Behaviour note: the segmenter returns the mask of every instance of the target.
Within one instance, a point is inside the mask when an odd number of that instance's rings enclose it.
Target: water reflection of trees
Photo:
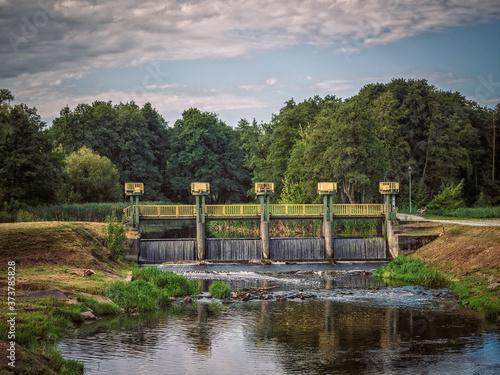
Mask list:
[[[140,358],[155,351],[159,346],[185,345],[198,361],[212,356],[213,345],[224,336],[237,336],[243,331],[245,345],[253,357],[264,353],[285,372],[313,373],[352,372],[370,371],[377,372],[392,371],[399,366],[406,367],[420,357],[423,352],[411,352],[409,347],[412,342],[424,341],[425,356],[434,356],[437,361],[442,353],[452,351],[459,352],[464,349],[464,340],[455,340],[481,330],[482,321],[474,313],[454,308],[435,310],[419,308],[384,306],[375,307],[370,305],[332,301],[316,301],[302,302],[255,301],[231,305],[196,303],[189,306],[177,304],[165,310],[133,316],[123,315],[110,320],[107,324],[96,323],[92,326],[83,326],[82,331],[89,330],[85,333],[95,340],[87,340],[90,351],[95,351],[99,344],[109,355],[126,351],[129,357]]]
[[[357,371],[369,369],[376,371],[395,366],[400,362],[412,357],[410,348],[413,342],[430,342],[425,348],[426,354],[438,355],[446,345],[446,350],[462,350],[464,344],[455,338],[462,337],[480,329],[481,320],[471,313],[469,319],[465,319],[462,313],[455,315],[442,311],[433,312],[404,308],[363,306],[351,303],[341,303],[330,301],[315,301],[306,303],[288,302],[284,303],[270,302],[262,302],[258,328],[246,331],[247,338],[255,343],[256,347],[263,347],[265,342],[272,342],[276,358],[288,372],[328,373],[332,371]]]

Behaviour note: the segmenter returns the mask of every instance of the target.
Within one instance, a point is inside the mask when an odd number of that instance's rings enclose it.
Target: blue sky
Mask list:
[[[37,107],[40,115],[50,123],[63,107],[100,100],[116,103],[133,100],[140,105],[150,101],[171,125],[190,107],[217,113],[228,125],[235,126],[241,118],[266,122],[291,98],[298,102],[315,95],[334,95],[344,99],[354,95],[367,83],[388,82],[393,78],[425,78],[439,89],[456,91],[483,106],[492,106],[500,102],[500,2],[496,0],[393,0],[389,1],[375,0],[290,0],[286,1],[256,0],[192,0],[188,1],[82,0],[0,0],[0,87],[10,89],[18,101]]]

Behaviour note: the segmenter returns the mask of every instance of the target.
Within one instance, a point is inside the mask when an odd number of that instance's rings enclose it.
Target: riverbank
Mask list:
[[[0,313],[0,325],[1,337],[9,341],[0,341],[2,353],[12,352],[12,356],[2,355],[0,361],[0,373],[13,373],[47,374],[56,373],[81,373],[83,365],[78,362],[64,359],[56,348],[56,340],[75,323],[80,323],[96,314],[116,313],[117,306],[109,303],[102,297],[109,282],[124,279],[130,270],[130,265],[123,261],[111,259],[101,231],[106,224],[102,223],[69,222],[32,222],[24,223],[0,224],[0,258],[4,263],[1,268],[0,279],[0,300],[5,308]],[[130,232],[128,237],[134,237],[134,233]],[[89,311],[89,306],[93,306],[93,312]]]
[[[496,319],[500,313],[500,227],[483,225],[477,226],[446,223],[439,225],[440,237],[416,251],[409,257],[421,259],[431,270],[438,271],[443,274],[449,285],[459,296],[463,304],[483,314],[490,319]]]

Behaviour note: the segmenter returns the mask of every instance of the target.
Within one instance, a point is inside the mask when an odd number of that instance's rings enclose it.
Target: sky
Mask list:
[[[38,108],[38,113],[49,125],[64,107],[101,100],[115,103],[133,101],[142,106],[149,101],[172,126],[184,111],[192,107],[217,114],[222,121],[234,128],[241,118],[267,122],[292,98],[298,103],[315,95],[323,97],[329,94],[344,99],[354,96],[366,83],[388,83],[394,78],[424,78],[440,90],[457,91],[482,106],[493,106],[500,102],[500,0],[190,0],[186,1],[88,0],[0,0],[0,88],[8,88],[16,98],[13,104],[22,103]]]

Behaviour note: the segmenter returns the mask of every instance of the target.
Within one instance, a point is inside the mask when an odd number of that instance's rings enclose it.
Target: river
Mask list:
[[[336,264],[303,264],[165,265],[161,266],[200,280],[202,292],[196,302],[186,305],[179,301],[168,308],[137,315],[123,314],[117,317],[102,318],[91,324],[84,324],[66,335],[58,344],[64,356],[82,361],[85,365],[85,374],[420,374],[500,374],[500,331],[494,323],[489,323],[471,310],[462,307],[449,289],[436,290],[410,286],[390,287],[374,278],[372,272],[382,263],[340,262]],[[252,291],[253,300],[226,303],[210,298],[207,289],[212,280],[222,280],[241,290],[243,295]],[[259,293],[254,288],[266,288]]]

